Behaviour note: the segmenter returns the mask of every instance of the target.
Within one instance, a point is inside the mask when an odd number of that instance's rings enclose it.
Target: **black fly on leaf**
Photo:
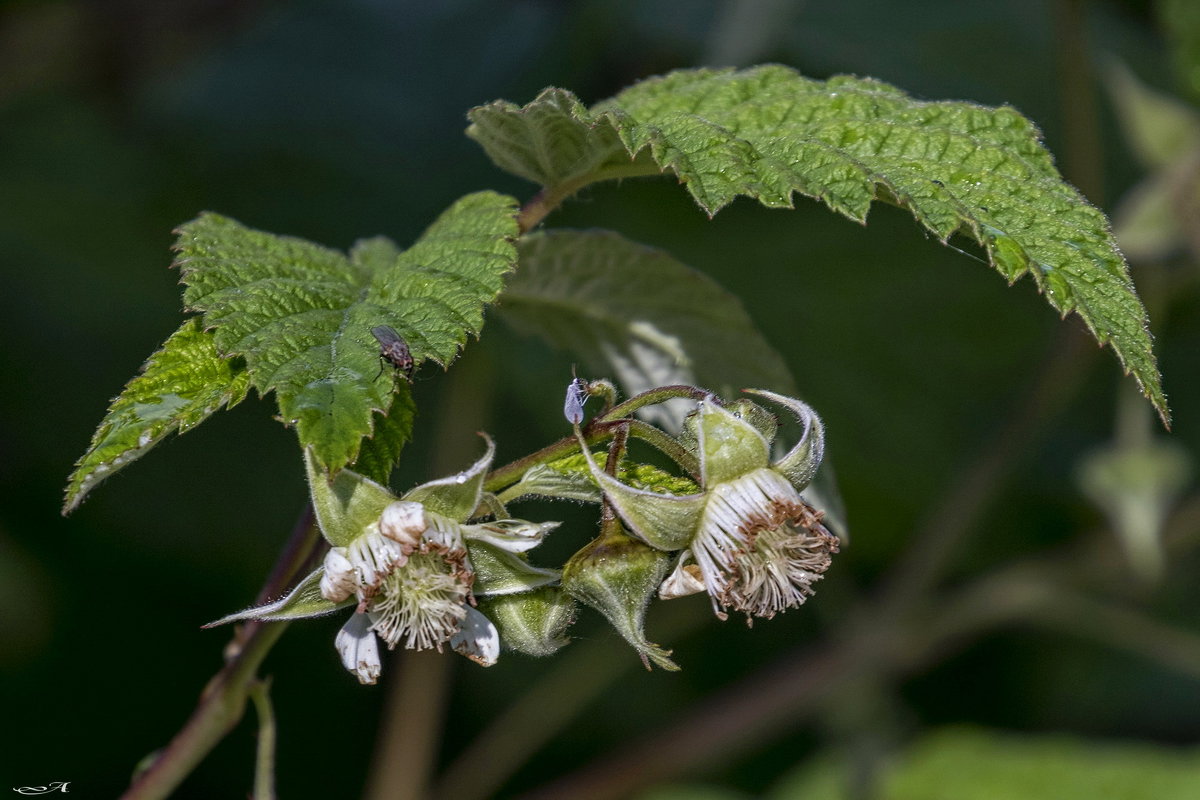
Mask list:
[[[407,342],[390,326],[382,325],[371,328],[371,332],[380,345],[380,358],[382,362],[389,363],[403,374],[407,380],[411,383],[414,364]],[[380,375],[385,367],[381,364]]]

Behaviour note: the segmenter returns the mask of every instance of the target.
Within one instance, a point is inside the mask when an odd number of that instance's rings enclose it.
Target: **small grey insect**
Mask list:
[[[574,425],[579,424],[583,418],[583,407],[588,397],[588,383],[582,379],[576,377],[568,384],[564,406],[564,414],[568,422]]]
[[[372,328],[371,332],[380,345],[380,359],[391,364],[398,370],[404,374],[405,378],[411,382],[414,368],[414,362],[407,343],[391,326],[381,325]],[[383,365],[381,365],[380,375],[383,370]]]

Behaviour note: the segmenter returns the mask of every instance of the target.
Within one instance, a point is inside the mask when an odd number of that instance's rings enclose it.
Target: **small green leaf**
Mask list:
[[[323,573],[323,566],[309,574],[289,593],[276,601],[260,606],[253,607],[234,613],[203,626],[209,628],[234,622],[249,620],[279,621],[310,618],[327,615],[341,609],[352,605],[357,601],[353,598],[336,603],[321,596],[320,584]]]
[[[421,503],[430,511],[439,514],[457,522],[464,522],[472,516],[482,501],[483,483],[495,453],[495,444],[491,438],[481,434],[486,442],[486,453],[466,470],[448,477],[431,481],[416,487],[404,494],[403,499]]]
[[[1180,162],[1195,152],[1200,145],[1200,112],[1176,98],[1153,89],[1142,82],[1124,65],[1118,64],[1107,71],[1107,87],[1119,112],[1117,118],[1129,146],[1146,168],[1178,167]]]
[[[360,242],[348,256],[302,240],[255,231],[216,214],[206,214],[179,229],[178,263],[187,287],[184,296],[187,307],[204,312],[204,326],[212,328],[220,352],[244,356],[253,386],[261,393],[276,391],[283,420],[296,428],[302,445],[310,447],[326,470],[334,471],[356,460],[362,439],[373,432],[374,414],[390,407],[397,380],[390,369],[380,370],[379,345],[371,333],[373,326],[390,325],[407,341],[416,364],[428,358],[445,366],[452,360],[471,334],[479,335],[485,305],[494,300],[515,263],[515,200],[502,195],[484,191],[463,197],[440,216],[411,248],[404,252],[383,238]]]
[[[128,464],[138,459],[174,431],[185,432],[199,424],[223,406],[232,407],[245,398],[249,385],[246,369],[242,360],[222,358],[215,347],[212,336],[202,330],[197,317],[185,321],[147,361],[141,374],[133,378],[112,404],[71,476],[65,494],[64,514],[74,510],[96,484]]]
[[[879,198],[907,209],[943,242],[958,233],[975,240],[1010,283],[1028,273],[1059,313],[1077,312],[1101,344],[1109,343],[1165,421],[1168,416],[1144,311],[1104,216],[1058,174],[1036,128],[1012,107],[988,108],[961,102],[921,102],[882,82],[843,75],[817,82],[779,65],[743,70],[685,70],[644,81],[587,111],[567,91],[548,89],[526,108],[498,102],[472,110],[469,132],[501,167],[543,184],[547,197],[554,202],[595,180],[672,171],[704,211],[712,215],[742,194],[771,207],[792,207],[794,193],[812,197],[852,219],[865,221],[871,203]],[[605,127],[614,131],[622,146],[615,146]]]
[[[509,282],[498,310],[502,318],[519,330],[535,334],[578,355],[587,369],[598,375],[614,374],[629,395],[670,383],[695,383],[722,394],[747,386],[763,386],[794,393],[791,377],[783,360],[758,331],[738,299],[703,274],[688,267],[660,250],[636,244],[614,233],[599,231],[553,231],[525,237],[520,244],[520,269]]]

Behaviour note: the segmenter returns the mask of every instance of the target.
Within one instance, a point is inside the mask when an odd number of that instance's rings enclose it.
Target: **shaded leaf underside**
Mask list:
[[[1011,107],[988,108],[961,102],[920,102],[886,83],[846,76],[812,81],[783,66],[767,66],[744,70],[688,70],[645,81],[588,110],[569,92],[549,88],[524,108],[502,101],[473,109],[469,131],[501,168],[544,185],[549,195],[561,197],[592,181],[638,174],[674,173],[704,211],[712,215],[742,194],[771,207],[792,207],[794,192],[814,198],[852,219],[864,221],[873,200],[882,199],[910,210],[919,222],[943,241],[955,234],[967,235],[984,249],[990,262],[1010,283],[1029,273],[1052,306],[1062,314],[1077,312],[1101,344],[1109,343],[1165,420],[1167,413],[1144,311],[1104,216],[1060,177],[1033,124]]]
[[[498,310],[503,318],[521,330],[537,333],[551,343],[572,350],[595,375],[615,373],[628,395],[672,383],[695,383],[725,395],[744,387],[763,387],[791,393],[795,388],[785,362],[758,331],[738,299],[708,277],[655,248],[640,245],[608,231],[559,231],[527,235],[519,245],[521,269],[510,279]]]

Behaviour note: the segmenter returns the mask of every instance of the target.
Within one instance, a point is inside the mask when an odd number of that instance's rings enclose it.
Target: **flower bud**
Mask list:
[[[543,587],[532,591],[480,599],[480,610],[490,618],[499,630],[503,647],[528,655],[541,657],[551,654],[570,642],[564,632],[574,622],[576,602],[558,587]]]
[[[644,633],[644,620],[647,604],[660,585],[669,565],[670,556],[630,536],[617,524],[575,554],[563,568],[562,586],[572,596],[602,613],[614,627],[638,652],[648,670],[652,661],[662,669],[676,671],[680,668],[669,658],[670,652],[646,640]]]

